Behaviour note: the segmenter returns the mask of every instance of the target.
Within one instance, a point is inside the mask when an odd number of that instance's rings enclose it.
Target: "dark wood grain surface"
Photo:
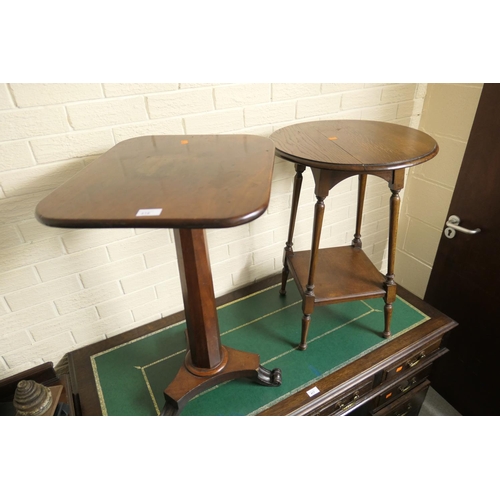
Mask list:
[[[250,135],[228,135],[166,136],[139,137],[120,142],[39,203],[36,210],[36,215],[39,221],[48,226],[97,228],[102,227],[135,227],[206,228],[229,227],[247,223],[259,217],[268,207],[275,150],[272,142],[266,138]],[[152,216],[137,216],[139,210],[161,209],[161,214]]]
[[[384,278],[361,249],[349,246],[320,249],[318,259],[316,274],[316,279],[314,283],[314,301],[318,304],[324,302],[329,303],[342,302],[354,300],[362,300],[385,296],[385,291],[383,285]],[[293,276],[302,284],[307,283],[310,264],[310,251],[293,252],[288,257]],[[307,286],[303,285],[299,290],[304,295]]]
[[[429,160],[438,153],[438,145],[432,137],[415,129],[391,123],[363,120],[327,120],[296,124],[275,131],[270,137],[275,144],[277,156],[299,164],[326,169],[359,172],[368,172],[372,170],[391,170],[413,166]]]

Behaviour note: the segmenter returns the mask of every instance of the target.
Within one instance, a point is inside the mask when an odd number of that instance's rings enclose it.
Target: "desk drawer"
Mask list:
[[[419,414],[430,384],[430,380],[426,380],[415,387],[405,395],[380,409],[371,412],[373,416],[417,416]]]
[[[441,340],[438,340],[404,357],[384,370],[382,378],[382,381],[385,381],[403,374],[403,373],[416,367],[434,353],[440,348]]]
[[[411,390],[427,378],[431,370],[431,366],[428,366],[407,378],[400,379],[392,386],[379,395],[374,406],[377,408],[388,403],[405,394]]]
[[[330,400],[315,408],[306,415],[313,416],[331,416],[348,410],[356,405],[358,401],[372,389],[373,383],[373,379],[371,376],[369,379],[361,382],[355,386],[341,394],[333,397]]]

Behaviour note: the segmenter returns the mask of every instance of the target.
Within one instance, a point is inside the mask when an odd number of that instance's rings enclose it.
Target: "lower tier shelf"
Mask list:
[[[318,253],[314,285],[315,304],[328,304],[381,297],[385,296],[384,277],[376,268],[362,249],[349,246],[320,249]],[[287,252],[287,260],[289,268],[302,296],[304,297],[309,275],[310,259],[311,251]]]

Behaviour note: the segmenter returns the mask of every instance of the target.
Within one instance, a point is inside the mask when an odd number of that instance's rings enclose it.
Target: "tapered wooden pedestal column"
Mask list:
[[[270,371],[260,365],[260,357],[256,354],[240,351],[221,345],[220,334],[212,276],[204,229],[175,229],[174,232],[186,319],[188,347],[184,364],[164,392],[166,402],[161,415],[176,415],[188,401],[201,392],[224,381],[240,378],[250,378],[264,385],[279,386],[281,382],[281,371],[277,369]]]

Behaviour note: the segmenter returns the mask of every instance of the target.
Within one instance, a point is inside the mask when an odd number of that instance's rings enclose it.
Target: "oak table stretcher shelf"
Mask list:
[[[286,294],[286,284],[290,271],[301,293],[303,301],[303,312],[300,349],[306,349],[309,325],[315,305],[323,305],[348,301],[384,297],[385,324],[383,336],[389,338],[393,304],[396,298],[396,284],[394,278],[395,255],[400,199],[399,194],[404,186],[405,169],[430,160],[438,153],[438,145],[429,135],[409,127],[383,122],[359,120],[326,121],[295,124],[275,131],[270,138],[275,144],[277,156],[294,163],[296,171],[288,236],[284,252],[281,294]],[[387,181],[391,191],[387,273],[385,279],[362,250],[361,227],[367,175],[374,175]],[[333,187],[342,181],[354,175],[359,176],[358,204],[354,238],[350,246],[320,249],[319,245],[325,207],[324,201]],[[311,251],[293,251],[293,238],[303,175],[305,168],[310,166],[315,182],[315,193],[317,200],[315,207]]]
[[[188,348],[184,365],[166,389],[163,415],[176,415],[194,395],[221,382],[241,377],[253,379],[262,385],[277,386],[281,384],[281,373],[280,369],[268,370],[260,365],[259,355],[236,350],[221,345],[220,335],[209,256],[205,236],[205,228],[227,228],[247,223],[261,216],[268,206],[274,160],[274,146],[269,139],[248,135],[200,135],[196,136],[144,136],[120,142],[39,203],[35,212],[39,221],[50,226],[77,228],[173,228],[174,232],[186,319]]]

